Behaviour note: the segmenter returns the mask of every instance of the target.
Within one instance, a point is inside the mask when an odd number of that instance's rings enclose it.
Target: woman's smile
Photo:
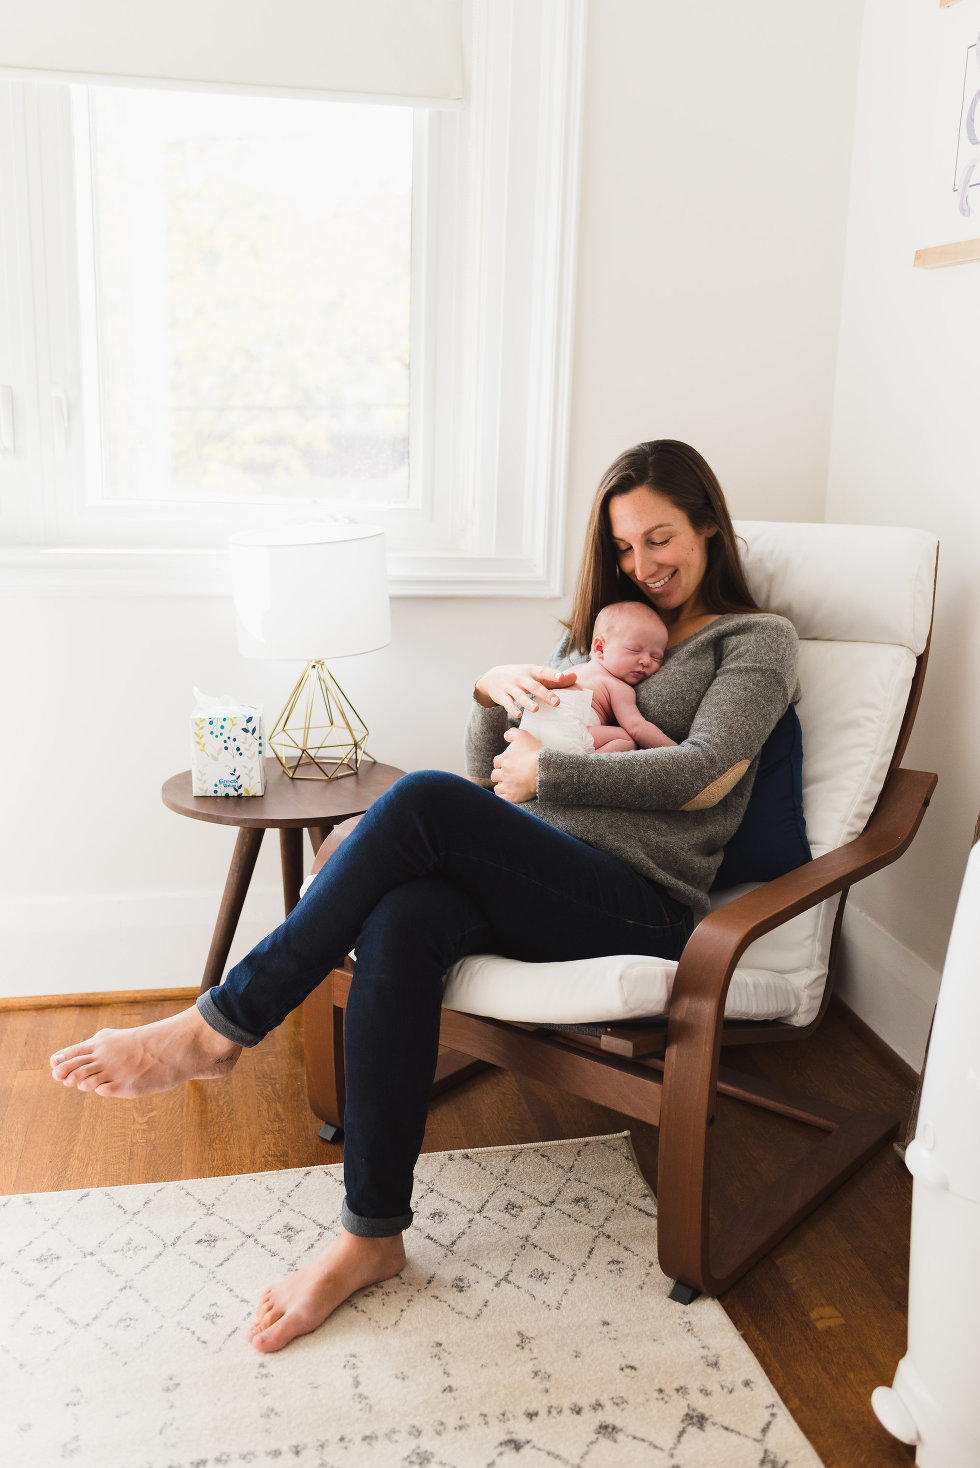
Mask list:
[[[655,592],[664,588],[676,573],[676,569],[664,575],[661,579],[654,581],[648,580],[643,583],[649,592]]]

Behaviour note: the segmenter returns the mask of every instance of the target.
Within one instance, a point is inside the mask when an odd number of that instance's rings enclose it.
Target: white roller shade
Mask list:
[[[227,87],[350,93],[448,101],[462,97],[462,0],[260,0],[75,0],[23,0],[0,7],[0,72],[44,74],[62,80],[124,80],[170,81]]]

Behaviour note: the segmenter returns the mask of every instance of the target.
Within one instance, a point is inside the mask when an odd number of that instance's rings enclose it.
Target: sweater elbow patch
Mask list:
[[[743,759],[735,764],[705,787],[694,797],[681,807],[681,811],[698,811],[708,809],[718,804],[734,787],[745,774],[751,762]]]

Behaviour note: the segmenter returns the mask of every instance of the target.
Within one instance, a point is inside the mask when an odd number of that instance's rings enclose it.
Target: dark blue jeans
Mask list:
[[[482,951],[534,962],[634,952],[676,959],[693,926],[690,910],[635,872],[627,863],[569,836],[462,777],[431,770],[405,775],[373,806],[327,863],[291,915],[197,1003],[210,1026],[238,1044],[253,1046],[300,1004],[353,947],[357,962],[346,1015],[345,1203],[341,1221],[351,1233],[386,1237],[410,1225],[414,1165],[420,1151],[436,1062],[444,974],[456,960]]]

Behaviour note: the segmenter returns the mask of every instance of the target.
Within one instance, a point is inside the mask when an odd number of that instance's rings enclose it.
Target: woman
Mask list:
[[[550,665],[493,667],[477,682],[467,736],[468,769],[492,782],[492,792],[460,777],[427,770],[403,777],[360,821],[353,836],[321,853],[319,875],[294,913],[191,1009],[154,1025],[99,1034],[51,1058],[55,1080],[105,1096],[133,1096],[227,1073],[241,1052],[278,1025],[355,945],[358,959],[346,1017],[345,1201],[340,1235],[319,1259],[265,1291],[249,1334],[255,1347],[268,1352],[315,1328],[354,1290],[396,1275],[406,1261],[402,1233],[411,1223],[411,1191],[435,1065],[444,973],[461,956],[487,951],[536,962],[629,952],[676,958],[701,914],[724,846],[744,814],[760,748],[796,691],[796,635],[788,621],[758,611],[745,584],[731,523],[718,482],[700,455],[684,444],[661,440],[627,451],[609,470],[598,490],[567,635]],[[587,656],[591,628],[602,605],[631,598],[651,603],[669,627],[667,655],[658,675],[637,688],[639,710],[678,744],[593,758],[546,749],[508,722],[575,681],[572,663]]]

